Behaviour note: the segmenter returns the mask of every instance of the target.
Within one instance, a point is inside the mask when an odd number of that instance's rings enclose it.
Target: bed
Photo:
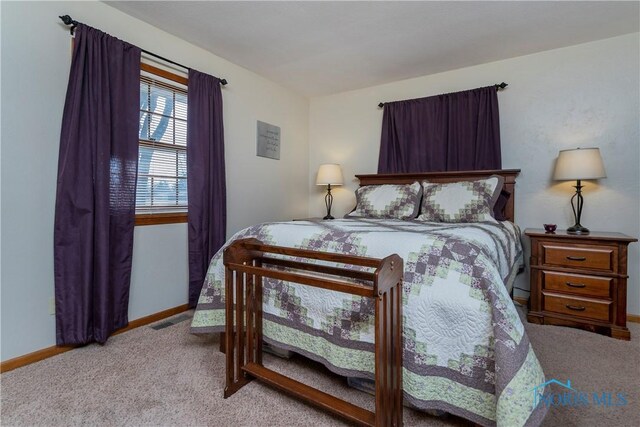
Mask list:
[[[456,415],[481,425],[539,425],[545,415],[546,406],[534,406],[533,389],[546,380],[510,296],[510,286],[523,262],[519,228],[514,224],[515,178],[519,170],[485,171],[401,174],[357,175],[361,186],[388,184],[409,184],[416,181],[449,182],[480,179],[498,175],[504,177],[504,189],[512,194],[502,210],[508,221],[458,224],[389,219],[351,218],[328,221],[302,221],[259,224],[237,232],[226,244],[242,238],[256,238],[267,244],[379,258],[395,253],[404,259],[403,308],[403,384],[405,404],[423,411],[442,411]],[[373,380],[373,352],[372,305],[359,297],[265,278],[263,318],[264,341],[274,347],[295,352],[321,363],[334,372],[353,379]],[[192,333],[223,333],[225,322],[223,247],[212,259],[192,323]]]

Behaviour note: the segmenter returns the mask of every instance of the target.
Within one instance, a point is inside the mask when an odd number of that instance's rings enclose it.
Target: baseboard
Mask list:
[[[147,325],[166,318],[183,312],[189,310],[188,304],[182,305],[165,310],[137,319],[130,321],[127,327],[118,330],[112,334],[112,336],[120,334],[139,327]]]
[[[527,306],[528,304],[528,298],[526,297],[513,296],[513,300],[524,306]]]
[[[54,346],[43,349],[21,356],[0,363],[0,374],[49,358],[71,350],[75,348],[74,346]],[[117,330],[111,336],[120,334],[139,327],[147,325],[183,312],[189,309],[188,304],[182,305],[158,312],[141,318],[130,321],[127,327]]]
[[[0,365],[0,373],[4,373],[30,364],[46,359],[71,350],[75,348],[71,346],[54,346],[36,351],[28,354],[4,361]]]

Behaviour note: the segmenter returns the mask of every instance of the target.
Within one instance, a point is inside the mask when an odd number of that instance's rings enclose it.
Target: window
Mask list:
[[[139,145],[138,172],[136,198],[136,225],[143,225],[163,223],[186,222],[187,202],[187,167],[186,163],[187,151],[187,108],[188,100],[187,93],[187,79],[143,63],[141,67],[140,88]]]

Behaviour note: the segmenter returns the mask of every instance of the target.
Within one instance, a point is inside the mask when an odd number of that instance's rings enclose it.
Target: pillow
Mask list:
[[[408,185],[394,185],[390,184],[365,186],[361,187],[356,190],[356,200],[357,204],[355,210],[344,217],[392,218],[399,219],[412,219],[416,217],[419,210],[422,187],[418,181],[412,184]]]
[[[503,177],[494,175],[486,179],[445,183],[431,183],[427,181],[422,182],[423,194],[421,214],[417,219],[421,221],[457,223],[486,222],[496,222],[493,215],[493,209],[502,189],[504,181]]]
[[[504,210],[512,194],[508,191],[503,189],[500,193],[496,202],[493,208],[494,218],[499,221],[506,221],[507,219],[504,214]]]

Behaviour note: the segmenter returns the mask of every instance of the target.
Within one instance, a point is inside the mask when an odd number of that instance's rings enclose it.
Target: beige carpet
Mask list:
[[[251,383],[227,400],[222,399],[224,364],[224,355],[217,351],[217,339],[199,337],[188,334],[189,320],[160,330],[143,327],[112,338],[105,346],[92,345],[1,375],[1,425],[6,426],[58,426],[89,425],[112,426],[164,425],[199,426],[307,426],[344,425],[341,421],[256,382]],[[570,379],[575,388],[581,391],[609,390],[628,394],[629,402],[626,407],[599,408],[593,407],[567,408],[553,408],[545,420],[545,426],[640,426],[640,325],[631,324],[633,341],[625,342],[577,330],[559,327],[527,325],[529,335],[548,378]],[[369,408],[373,405],[373,398],[345,386],[345,380],[328,372],[321,366],[300,358],[284,360],[266,356],[265,364],[305,382]],[[438,418],[405,409],[405,425],[445,426],[466,424],[463,420],[450,416]]]

